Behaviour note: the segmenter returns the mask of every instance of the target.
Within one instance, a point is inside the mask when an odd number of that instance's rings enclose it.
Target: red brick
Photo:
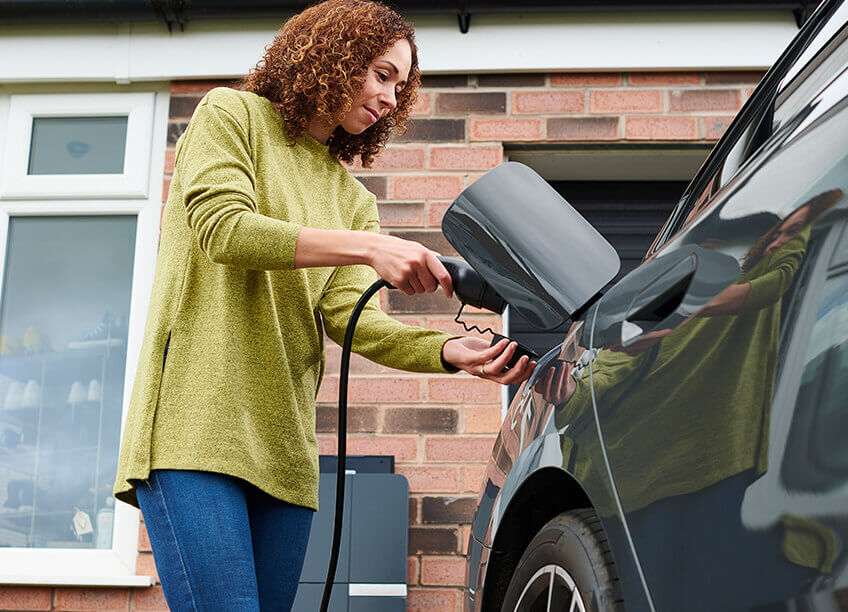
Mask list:
[[[461,489],[465,492],[469,492],[478,493],[481,489],[483,485],[487,467],[482,465],[476,466],[467,465],[463,467],[463,471]]]
[[[387,433],[454,433],[457,429],[458,415],[456,409],[444,408],[428,408],[416,406],[411,408],[390,408],[385,410],[383,431]]]
[[[573,113],[582,112],[584,108],[584,95],[582,91],[544,91],[542,92],[517,92],[513,94],[513,100],[512,109],[513,113]]]
[[[491,433],[495,434],[499,432],[502,423],[500,407],[490,406],[467,406],[462,409],[464,420],[464,433]]]
[[[168,199],[171,180],[170,178],[165,178],[163,181],[163,185],[162,196],[161,200],[164,204]]]
[[[705,82],[709,85],[716,84],[720,85],[735,84],[758,84],[766,73],[763,71],[717,71],[715,72],[709,72],[705,73]]]
[[[404,176],[396,177],[393,182],[393,198],[404,200],[427,199],[453,199],[463,190],[463,181],[462,176],[456,175],[449,176],[443,175],[428,175],[426,176]]]
[[[701,77],[700,73],[694,72],[638,72],[629,74],[628,81],[630,85],[640,86],[663,85],[679,85],[690,84],[697,85],[701,83]]]
[[[423,148],[387,147],[379,152],[372,162],[371,170],[398,169],[420,169],[424,167],[425,155],[425,151]],[[357,162],[353,168],[359,170],[361,167],[357,157]]]
[[[318,448],[319,454],[336,454],[338,449],[337,438],[335,435],[322,435],[317,435]]]
[[[167,612],[169,609],[161,586],[153,586],[155,587],[133,589],[133,612]]]
[[[671,140],[696,139],[698,135],[697,118],[691,117],[628,117],[626,121],[626,138],[633,139]]]
[[[429,204],[428,217],[428,225],[440,227],[442,218],[446,209],[450,206],[451,202],[432,202]]]
[[[379,215],[381,226],[386,227],[416,227],[424,225],[424,203],[420,202],[413,203],[381,203],[379,206]]]
[[[476,498],[472,497],[423,497],[422,502],[422,524],[446,524],[471,523],[476,505]]]
[[[458,612],[460,609],[460,589],[416,588],[410,588],[408,594],[406,608],[407,612]]]
[[[392,137],[392,142],[424,142],[465,141],[465,119],[429,118],[416,118],[409,121],[406,126],[407,130],[403,133],[395,133]]]
[[[171,148],[167,148],[165,154],[165,159],[164,172],[167,174],[172,174],[174,170],[175,154],[175,149]]]
[[[361,406],[354,405],[348,406],[347,417],[347,432],[373,432],[377,430],[377,426],[379,414],[379,409],[373,406]],[[324,404],[319,402],[316,406],[316,431],[324,433],[336,432],[338,425],[338,412],[336,403]]]
[[[417,99],[412,112],[413,115],[425,115],[431,113],[431,94],[426,92],[421,92],[419,91]]]
[[[470,137],[472,141],[503,141],[538,140],[542,138],[542,119],[522,119],[512,118],[492,119],[470,118]]]
[[[456,492],[459,485],[459,470],[455,467],[434,467],[426,466],[422,467],[414,466],[399,466],[396,471],[400,474],[406,477],[409,483],[409,490],[416,493],[429,492]]]
[[[475,402],[496,402],[499,398],[499,386],[489,381],[477,378],[453,376],[453,377],[428,378],[428,397],[430,401],[444,401],[456,403]]]
[[[419,567],[420,565],[418,557],[409,557],[407,560],[407,585],[419,585]]]
[[[409,527],[409,551],[416,554],[455,554],[459,551],[458,540],[459,534],[457,528],[431,527]]]
[[[465,578],[465,559],[461,557],[424,557],[421,561],[421,585],[444,586],[464,586]]]
[[[417,459],[418,451],[417,437],[385,436],[355,434],[348,437],[347,446],[347,453],[353,455],[394,455],[397,461],[413,461]]]
[[[126,589],[98,588],[70,588],[56,587],[54,595],[54,610],[70,612],[96,610],[100,612],[129,610],[129,600],[130,590]]]
[[[430,153],[430,168],[437,169],[478,169],[487,170],[500,164],[503,160],[503,150],[501,146],[491,147],[432,147]]]
[[[436,109],[439,114],[474,113],[505,113],[506,96],[505,92],[474,92],[472,93],[440,93],[437,98]]]
[[[338,387],[339,379],[334,376],[325,376],[321,384],[316,401],[321,402],[338,402]]]
[[[187,128],[188,121],[184,121],[170,120],[168,124],[167,141],[168,146],[175,145],[177,141]]]
[[[618,73],[560,73],[551,75],[551,85],[555,87],[585,87],[608,86],[617,86],[622,84],[622,75]]]
[[[0,609],[7,610],[19,610],[23,611],[42,610],[51,610],[51,587],[15,586],[0,586]]]
[[[590,112],[599,113],[611,112],[615,113],[624,112],[662,112],[662,93],[657,90],[598,90],[590,92]]]
[[[415,525],[420,523],[419,519],[420,515],[419,510],[419,499],[412,497],[408,498],[408,525]]]
[[[740,92],[736,90],[686,90],[671,92],[670,101],[670,110],[674,112],[737,110],[740,106]]]
[[[214,80],[206,80],[202,81],[173,81],[171,84],[171,93],[180,93],[207,92],[213,88],[222,86],[227,87],[234,85],[234,81]]]
[[[551,118],[547,120],[547,137],[551,140],[568,140],[581,141],[612,140],[618,138],[618,129],[619,119],[615,117],[583,117],[579,118]]]
[[[153,555],[149,553],[145,553],[138,555],[136,565],[136,574],[144,576],[153,576],[156,583],[160,582]]]
[[[730,124],[733,119],[730,115],[726,117],[706,117],[704,120],[706,129],[705,138],[709,140],[718,140]]]
[[[353,377],[349,380],[348,391],[349,402],[378,402],[382,401],[401,402],[412,402],[421,400],[421,380],[417,378],[405,377]]]
[[[145,524],[141,523],[139,528],[138,545],[138,552],[152,552],[151,546],[148,533]]]
[[[192,95],[175,95],[171,96],[169,104],[169,110],[168,114],[169,118],[190,118],[193,114],[196,108],[203,96],[200,92]]]
[[[473,462],[487,462],[491,455],[495,437],[470,437],[452,436],[450,437],[431,437],[425,440],[425,460],[430,461]]]
[[[477,83],[479,88],[492,87],[502,88],[507,87],[544,87],[546,83],[546,75],[541,73],[533,74],[528,73],[514,74],[481,74],[477,75]]]

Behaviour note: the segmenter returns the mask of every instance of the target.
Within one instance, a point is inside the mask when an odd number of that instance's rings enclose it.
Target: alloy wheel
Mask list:
[[[548,564],[539,569],[527,582],[519,598],[514,612],[587,612],[584,603],[574,580],[564,568],[555,564]]]

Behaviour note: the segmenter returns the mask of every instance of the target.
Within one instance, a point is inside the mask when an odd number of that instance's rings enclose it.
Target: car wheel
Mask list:
[[[575,612],[616,611],[624,609],[611,552],[599,518],[592,509],[580,509],[561,514],[547,523],[532,540],[521,557],[508,587],[502,609],[511,612],[547,612],[560,611]]]

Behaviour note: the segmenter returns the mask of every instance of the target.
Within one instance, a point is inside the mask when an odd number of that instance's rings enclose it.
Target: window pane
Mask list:
[[[28,175],[50,174],[123,174],[128,116],[115,117],[48,117],[34,118],[30,153]]]
[[[10,223],[0,316],[0,546],[67,548],[111,548],[113,509],[111,491],[117,465],[136,222],[136,216],[88,217],[15,217]]]

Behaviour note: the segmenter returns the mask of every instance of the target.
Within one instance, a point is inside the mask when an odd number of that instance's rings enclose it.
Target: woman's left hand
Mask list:
[[[467,336],[450,340],[443,345],[442,354],[444,361],[475,376],[502,384],[518,384],[529,378],[537,362],[529,360],[526,355],[522,356],[514,366],[508,370],[503,370],[516,351],[517,343],[503,339],[491,347],[488,341],[482,338]]]

